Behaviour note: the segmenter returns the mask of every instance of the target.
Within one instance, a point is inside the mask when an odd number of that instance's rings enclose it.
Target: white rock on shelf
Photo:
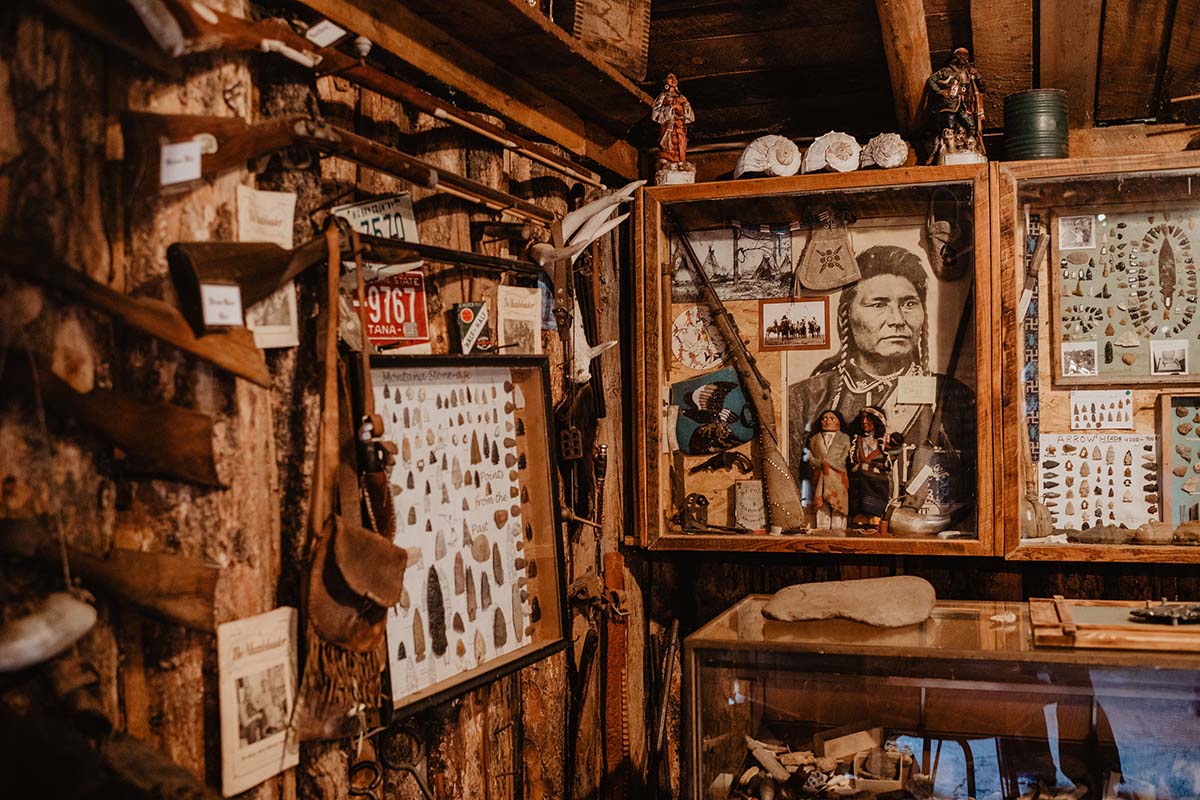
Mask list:
[[[841,132],[832,131],[817,138],[805,152],[803,163],[803,173],[810,173],[820,171],[827,168],[839,172],[853,171],[859,168],[862,148],[852,136]]]
[[[778,135],[766,135],[753,140],[744,150],[738,160],[733,173],[735,179],[747,173],[761,173],[771,176],[791,176],[799,172],[802,160],[800,150],[792,140]]]
[[[863,148],[861,159],[861,167],[873,165],[888,169],[901,166],[907,161],[909,153],[909,146],[897,133],[882,133],[872,138]]]
[[[936,600],[935,590],[929,582],[919,577],[904,575],[870,579],[799,584],[780,590],[765,605],[762,612],[766,618],[783,621],[796,621],[844,618],[882,627],[898,627],[920,623],[930,616]]]

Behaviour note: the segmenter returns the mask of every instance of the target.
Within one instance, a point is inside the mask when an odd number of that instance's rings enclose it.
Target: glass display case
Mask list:
[[[993,429],[987,422],[992,399],[991,290],[987,166],[971,165],[822,174],[649,188],[639,194],[634,334],[642,348],[635,362],[636,544],[665,550],[788,551],[993,555]]]
[[[1062,560],[1199,561],[1200,553],[1200,318],[1197,314],[1197,223],[1200,218],[1200,153],[1000,164],[993,166],[1001,311],[1000,386],[1001,467],[997,483],[1005,555],[1015,559]]]
[[[1200,656],[1160,651],[1066,649],[1034,646],[1028,606],[1008,603],[939,602],[927,622],[895,630],[848,621],[776,622],[761,616],[768,597],[751,595],[684,640],[685,767],[686,796],[693,799],[810,797],[967,798],[998,800],[1065,798],[1163,800],[1200,796]],[[996,615],[1013,614],[1011,623]]]

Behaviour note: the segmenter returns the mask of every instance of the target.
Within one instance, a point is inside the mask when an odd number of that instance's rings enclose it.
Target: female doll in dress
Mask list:
[[[820,529],[845,529],[849,507],[847,465],[851,443],[850,438],[843,430],[842,418],[835,410],[826,410],[817,418],[817,430],[808,439],[809,462],[815,480],[813,503],[816,510],[816,527]]]
[[[859,527],[877,527],[885,514],[891,493],[891,463],[886,451],[886,417],[882,410],[874,406],[866,406],[860,411],[851,428],[853,435],[850,456],[850,485],[851,489],[852,523]]]

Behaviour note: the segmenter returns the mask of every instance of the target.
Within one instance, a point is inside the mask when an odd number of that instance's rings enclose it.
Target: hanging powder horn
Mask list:
[[[705,303],[710,309],[714,321],[728,345],[733,365],[757,420],[757,440],[767,522],[769,529],[787,531],[805,528],[805,517],[797,484],[780,449],[770,384],[758,369],[746,346],[735,322],[716,293],[683,229],[676,224],[675,232]]]

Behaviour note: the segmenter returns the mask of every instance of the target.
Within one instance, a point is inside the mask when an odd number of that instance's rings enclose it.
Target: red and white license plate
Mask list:
[[[429,342],[429,337],[424,276],[420,271],[409,271],[367,282],[365,288],[367,338],[375,346],[407,346]]]

